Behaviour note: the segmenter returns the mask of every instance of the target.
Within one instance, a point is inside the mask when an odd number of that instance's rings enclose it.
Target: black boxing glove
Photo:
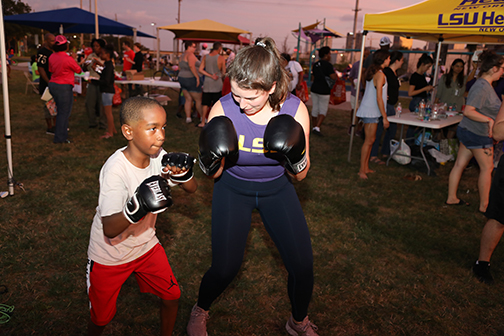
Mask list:
[[[168,166],[171,167],[177,167],[186,170],[181,173],[177,174],[169,175],[170,180],[175,183],[185,183],[192,179],[194,175],[193,170],[193,166],[195,162],[195,158],[190,155],[186,153],[175,152],[171,152],[164,155],[161,162],[162,166],[161,170],[162,174],[166,174],[164,168]]]
[[[150,212],[154,213],[154,214],[162,212],[172,205],[172,200],[168,181],[160,176],[155,175],[148,178],[143,181],[136,190],[134,194],[126,204],[123,210],[123,213],[128,220],[133,224],[138,222]]]
[[[210,120],[202,129],[199,140],[199,152],[198,156],[200,169],[208,176],[212,176],[220,169],[222,157],[234,156],[238,154],[238,141],[236,132],[232,122],[227,116],[218,116]]]
[[[285,157],[285,161],[284,166],[289,172],[295,175],[301,172],[307,167],[306,144],[304,131],[301,125],[290,115],[283,114],[272,118],[267,124],[263,138],[264,148],[269,151],[275,151],[281,154]]]

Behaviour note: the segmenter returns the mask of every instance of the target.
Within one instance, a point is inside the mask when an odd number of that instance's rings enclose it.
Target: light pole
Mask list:
[[[151,22],[151,26],[153,27],[153,36],[156,36],[155,32],[155,28],[156,24],[155,22]],[[155,48],[155,39],[153,42],[153,51]]]
[[[352,37],[352,49],[355,49],[356,47],[356,43],[357,33],[356,31],[358,12],[361,10],[358,8],[359,0],[356,0],[356,6],[354,10],[354,19]],[[350,62],[353,64],[353,61],[354,51],[351,52]]]
[[[138,39],[139,37],[139,43],[141,43],[141,38],[139,35]],[[141,31],[141,27],[143,26],[139,25],[139,31]]]

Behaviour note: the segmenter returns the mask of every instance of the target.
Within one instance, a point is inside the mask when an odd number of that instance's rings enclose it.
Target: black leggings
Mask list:
[[[313,258],[310,237],[306,221],[299,200],[292,184],[285,175],[271,182],[251,182],[237,179],[224,172],[221,178],[217,180],[214,186],[212,205],[212,265],[203,277],[199,291],[198,306],[208,311],[212,303],[226,288],[237,274],[241,266],[248,234],[251,224],[251,214],[253,209],[258,209],[266,229],[278,249],[288,273],[288,294],[291,302],[293,318],[297,321],[302,321],[306,316],[313,289]]]

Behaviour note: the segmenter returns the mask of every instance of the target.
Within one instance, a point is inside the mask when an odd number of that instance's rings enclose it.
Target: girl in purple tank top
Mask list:
[[[288,292],[291,303],[291,312],[285,327],[290,335],[306,335],[317,336],[317,327],[308,320],[308,308],[313,288],[313,256],[309,231],[300,203],[291,180],[301,181],[305,178],[310,166],[309,153],[309,115],[306,107],[299,99],[288,92],[289,79],[281,63],[280,55],[272,38],[259,38],[255,45],[240,49],[228,71],[231,85],[231,93],[221,98],[210,111],[209,123],[203,128],[200,139],[200,166],[205,174],[215,179],[212,203],[212,265],[202,279],[197,303],[193,307],[187,329],[189,336],[207,336],[206,323],[211,305],[229,285],[240,269],[251,224],[251,214],[254,209],[258,210],[268,233],[277,247],[288,272]]]

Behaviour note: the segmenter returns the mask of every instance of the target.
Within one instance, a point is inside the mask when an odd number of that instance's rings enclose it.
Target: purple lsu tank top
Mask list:
[[[237,134],[239,145],[239,153],[237,163],[225,168],[227,172],[234,177],[242,180],[258,182],[264,182],[271,181],[280,177],[285,173],[285,169],[281,164],[283,157],[279,154],[266,153],[263,146],[263,137],[267,125],[258,125],[253,122],[242,112],[230,93],[220,99],[225,114],[233,123]],[[287,114],[294,117],[297,111],[300,102],[299,98],[289,93],[278,114]]]

